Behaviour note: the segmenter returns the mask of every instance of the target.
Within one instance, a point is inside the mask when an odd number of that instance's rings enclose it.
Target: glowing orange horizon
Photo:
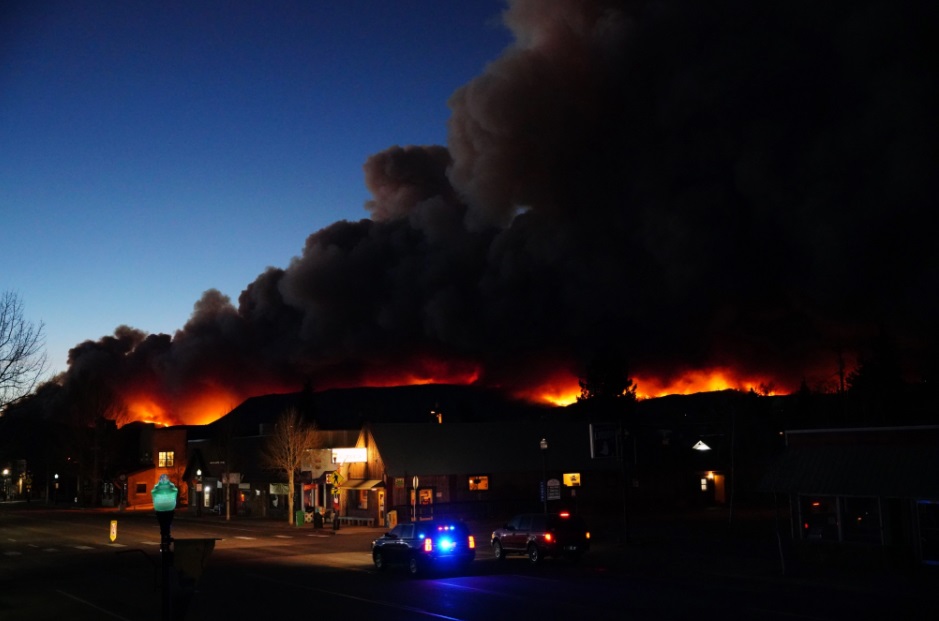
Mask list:
[[[137,421],[166,426],[183,424],[202,425],[213,423],[251,396],[289,391],[287,387],[250,388],[239,392],[215,386],[200,394],[176,400],[172,407],[163,403],[159,398],[140,391],[124,397],[128,417],[123,423]],[[633,378],[639,400],[674,395],[683,395],[732,389],[770,395],[778,393],[770,388],[773,384],[764,378],[745,377],[727,368],[688,371],[678,378],[667,380],[638,376]],[[359,381],[335,382],[320,388],[385,387],[437,384],[475,385],[481,377],[481,368],[471,363],[454,363],[424,360],[417,370],[408,368]],[[566,406],[576,402],[581,393],[578,376],[560,371],[538,385],[512,392],[516,398],[545,405]]]
[[[225,415],[250,397],[264,394],[285,393],[297,390],[297,386],[260,383],[253,386],[246,386],[238,391],[216,385],[204,388],[201,393],[171,399],[158,396],[158,392],[139,387],[128,391],[122,398],[128,415],[119,423],[142,422],[163,426],[210,424]],[[372,373],[362,380],[334,381],[325,380],[320,389],[364,387],[385,387],[436,384],[471,385],[478,382],[481,376],[481,367],[477,363],[462,361],[452,361],[426,357],[419,360],[414,360],[390,370],[383,368],[380,373]]]
[[[672,395],[683,395],[732,389],[744,391],[756,391],[762,394],[773,395],[778,393],[771,389],[764,392],[765,387],[772,386],[772,382],[764,378],[745,378],[726,368],[687,371],[679,378],[665,381],[638,376],[633,377],[637,399],[647,399]],[[553,379],[538,387],[517,392],[515,396],[548,405],[563,406],[574,404],[581,393],[578,377],[568,374]]]
[[[139,422],[150,423],[164,427],[183,424],[194,425],[203,425],[211,423],[225,415],[250,396],[280,390],[252,390],[241,393],[217,387],[213,387],[200,394],[180,399],[172,406],[160,402],[160,400],[150,395],[137,393],[123,396],[128,415],[126,422]]]

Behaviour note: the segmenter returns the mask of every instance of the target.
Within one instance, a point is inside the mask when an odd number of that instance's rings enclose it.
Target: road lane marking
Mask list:
[[[131,620],[108,610],[104,609],[76,596],[61,590],[55,590],[60,594],[73,600],[86,605],[113,618],[123,621],[131,621]]]
[[[447,621],[464,621],[458,617],[454,617],[411,606],[408,606],[386,601],[376,600],[325,589],[316,588],[305,584],[289,582],[278,580],[259,574],[247,574],[256,579],[289,586],[295,588],[352,600],[399,610],[419,615]]]

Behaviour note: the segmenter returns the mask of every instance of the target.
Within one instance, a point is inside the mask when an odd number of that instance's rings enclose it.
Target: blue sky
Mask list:
[[[184,325],[201,293],[214,287],[233,299],[268,266],[285,267],[301,250],[306,236],[332,223],[368,217],[362,166],[368,156],[394,145],[446,144],[449,95],[476,75],[510,43],[510,34],[499,22],[502,1],[445,2],[426,0],[389,3],[359,0],[312,1],[304,2],[7,2],[0,17],[0,207],[3,234],[0,288],[19,294],[29,320],[44,322],[51,371],[65,371],[68,349],[87,339],[98,339],[124,324],[152,333],[172,333]]]

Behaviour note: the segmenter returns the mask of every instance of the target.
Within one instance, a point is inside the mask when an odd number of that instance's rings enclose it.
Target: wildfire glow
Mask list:
[[[715,369],[695,370],[687,371],[679,378],[666,382],[658,381],[653,378],[645,378],[637,377],[633,380],[637,387],[637,396],[641,398],[652,398],[675,394],[691,394],[703,392],[710,392],[733,389],[747,392],[751,390],[764,395],[777,394],[770,379],[747,377],[726,368],[713,368]]]
[[[677,394],[683,395],[732,389],[747,391],[753,390],[761,394],[770,395],[776,394],[771,381],[765,379],[744,377],[726,368],[686,371],[680,378],[665,381],[638,376],[633,378],[638,399],[645,399]],[[546,404],[561,406],[569,405],[575,402],[581,393],[579,379],[570,373],[557,376],[535,388],[515,393],[518,397]]]
[[[267,394],[292,392],[292,387],[254,386],[246,387],[240,392],[213,386],[196,395],[175,398],[172,405],[157,397],[150,396],[145,390],[124,397],[127,413],[125,422],[140,421],[166,426],[182,424],[199,425],[212,423],[232,410],[249,397]],[[386,387],[434,384],[475,385],[482,376],[481,366],[471,362],[426,358],[416,362],[404,363],[392,370],[385,368],[379,373],[355,380],[339,381],[324,381],[317,388]],[[641,376],[633,376],[637,398],[646,399],[677,394],[689,394],[727,390],[753,391],[765,395],[776,394],[772,383],[765,379],[744,376],[726,368],[687,371],[677,378],[665,380]],[[512,391],[514,397],[531,402],[557,406],[574,404],[581,393],[578,376],[566,371],[556,371],[536,385]]]
[[[222,417],[250,396],[280,391],[279,389],[269,390],[253,390],[246,394],[237,394],[232,391],[219,388],[211,388],[199,394],[178,399],[176,405],[168,406],[151,396],[143,394],[125,395],[124,399],[128,415],[126,422],[138,421],[164,426],[183,424],[199,425],[208,424]]]
[[[201,394],[187,401],[179,410],[179,416],[189,424],[207,424],[213,422],[228,413],[243,401],[246,396],[223,390],[217,388],[214,392]]]
[[[126,405],[130,421],[138,421],[156,424],[166,426],[171,424],[168,419],[164,407],[148,396],[136,396],[129,399]]]
[[[387,387],[435,384],[468,385],[475,384],[481,376],[481,368],[477,363],[461,361],[447,361],[429,357],[414,360],[395,368],[383,367],[381,371],[356,380],[337,381],[327,382],[330,388],[373,387]]]

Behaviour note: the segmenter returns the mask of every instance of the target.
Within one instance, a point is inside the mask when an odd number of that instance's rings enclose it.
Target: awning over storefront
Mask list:
[[[373,480],[365,480],[353,479],[342,485],[342,489],[349,490],[370,490],[379,487],[383,487],[383,482],[381,479]]]

